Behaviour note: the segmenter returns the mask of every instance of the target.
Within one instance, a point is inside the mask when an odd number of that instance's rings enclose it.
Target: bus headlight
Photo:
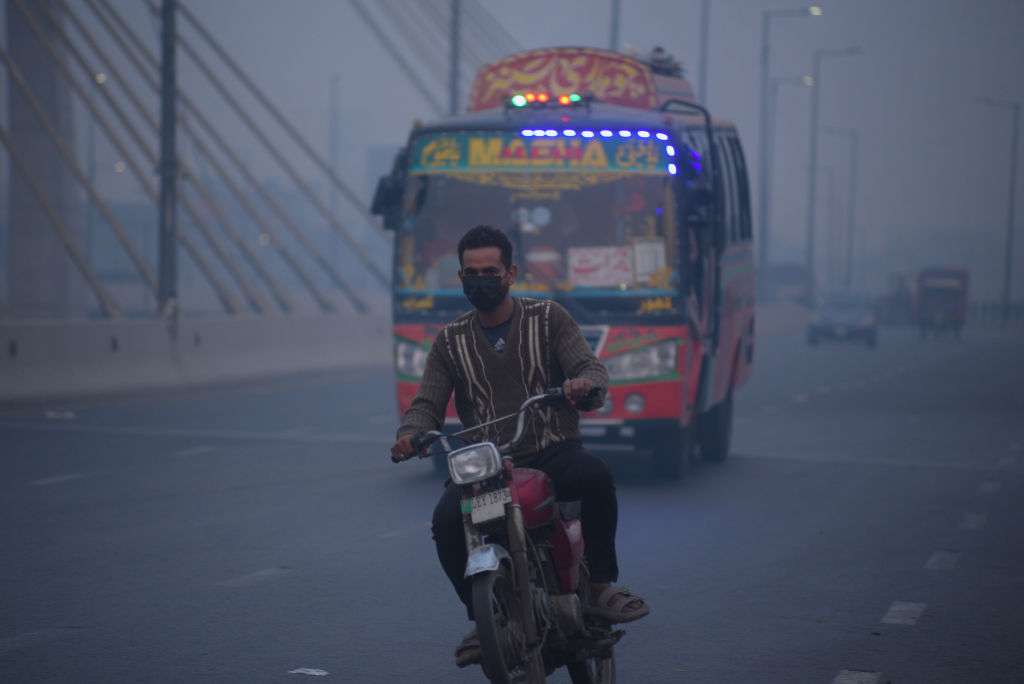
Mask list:
[[[416,344],[404,341],[397,341],[395,345],[395,360],[397,373],[401,375],[416,377],[422,377],[425,366],[428,351],[421,346]]]
[[[448,457],[449,469],[453,482],[460,485],[473,483],[485,480],[499,473],[502,468],[502,462],[500,454],[494,443],[486,442],[467,446],[451,452]]]
[[[603,359],[611,380],[624,380],[650,378],[670,374],[675,370],[677,357],[677,342],[673,340],[667,340],[633,351],[627,352]]]

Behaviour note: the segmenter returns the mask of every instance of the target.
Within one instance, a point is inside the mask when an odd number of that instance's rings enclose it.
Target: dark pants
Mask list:
[[[617,524],[617,502],[613,477],[604,461],[584,450],[579,440],[569,440],[544,448],[528,466],[543,471],[553,480],[558,501],[580,501],[585,554],[592,583],[610,583],[617,580],[618,569],[614,542]],[[441,564],[463,603],[471,610],[472,597],[471,582],[464,577],[467,555],[460,501],[462,488],[451,483],[440,498],[433,515],[432,531]]]

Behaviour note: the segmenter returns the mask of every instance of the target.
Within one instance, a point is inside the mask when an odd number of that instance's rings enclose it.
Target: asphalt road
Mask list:
[[[348,372],[189,391],[0,406],[0,682],[482,682],[480,669],[457,670],[451,652],[469,625],[436,562],[427,524],[441,485],[427,461],[391,465],[387,452],[396,422],[390,369],[370,367]],[[1024,682],[1024,336],[969,330],[963,340],[921,340],[908,331],[883,331],[878,349],[829,345],[809,350],[797,329],[758,340],[755,378],[737,394],[733,453],[725,463],[700,467],[680,483],[652,480],[643,454],[604,453],[618,476],[620,582],[649,598],[652,614],[631,626],[617,650],[619,682],[794,682],[815,684]]]

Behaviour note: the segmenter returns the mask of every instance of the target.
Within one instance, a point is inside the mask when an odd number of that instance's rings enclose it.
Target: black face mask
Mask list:
[[[502,286],[502,276],[492,275],[468,275],[462,277],[463,291],[473,306],[482,311],[488,311],[497,307],[508,293],[508,289]]]

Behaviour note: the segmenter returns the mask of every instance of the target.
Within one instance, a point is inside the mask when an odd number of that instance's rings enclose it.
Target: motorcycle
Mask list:
[[[604,619],[585,614],[584,607],[588,604],[590,583],[583,552],[582,531],[577,502],[557,502],[552,481],[538,469],[515,467],[509,455],[523,440],[527,428],[539,410],[567,401],[560,386],[526,399],[516,412],[450,435],[435,431],[417,433],[411,443],[421,458],[435,442],[446,454],[451,481],[462,488],[462,510],[468,557],[465,574],[472,582],[472,607],[481,649],[483,672],[492,683],[544,682],[547,675],[564,666],[574,684],[611,684],[615,682],[614,645],[626,634]],[[466,436],[485,427],[502,425],[516,419],[515,432],[507,443],[484,442],[470,443]],[[457,438],[468,444],[455,449],[450,443]]]

